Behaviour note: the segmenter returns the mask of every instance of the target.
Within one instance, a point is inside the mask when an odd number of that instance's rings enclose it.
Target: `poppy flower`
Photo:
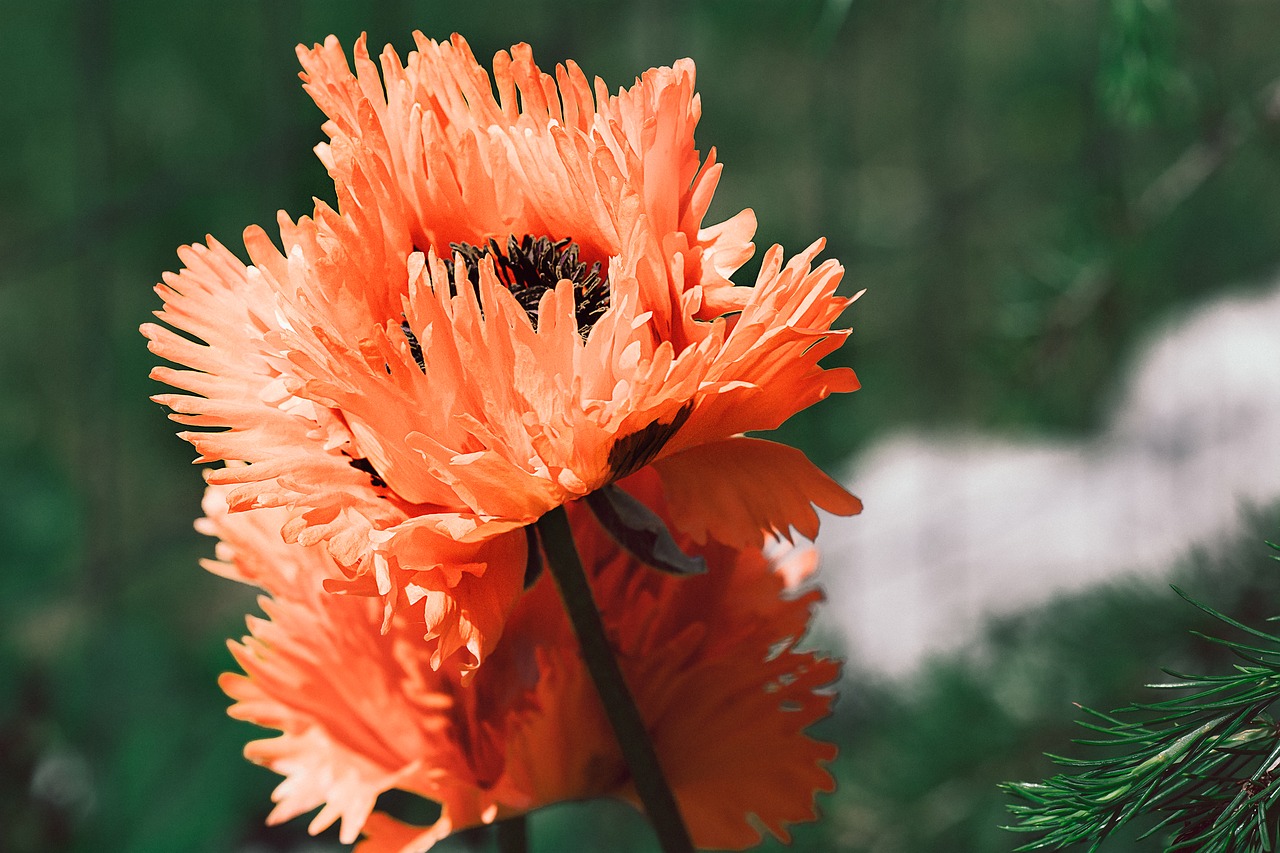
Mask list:
[[[342,570],[328,588],[382,597],[386,621],[400,605],[418,606],[436,666],[461,650],[456,666],[472,671],[494,647],[521,590],[528,553],[524,528],[549,511],[652,465],[677,523],[697,541],[756,548],[766,536],[815,535],[818,508],[851,515],[861,504],[796,450],[742,434],[771,428],[830,393],[857,389],[852,370],[818,365],[849,333],[830,328],[851,300],[836,294],[842,268],[832,259],[815,265],[821,241],[787,262],[778,246],[766,252],[754,286],[735,285],[729,278],[753,252],[754,215],[748,210],[718,225],[702,225],[720,170],[713,151],[702,160],[692,137],[700,112],[692,61],[652,70],[613,96],[569,62],[550,75],[538,69],[526,44],[496,55],[492,82],[459,36],[442,45],[421,36],[405,64],[388,47],[377,69],[359,40],[353,74],[335,38],[301,53],[306,89],[326,113],[329,141],[316,149],[336,183],[337,209],[318,201],[312,217],[280,219],[281,250],[256,226],[245,231],[249,266],[215,240],[178,251],[185,267],[158,286],[164,323],[143,326],[153,352],[180,367],[155,367],[151,376],[180,390],[153,398],[170,408],[203,461],[240,462],[206,472],[209,483],[231,485],[230,508],[285,507],[281,533],[291,543],[325,542]]]
[[[412,611],[397,611],[385,633],[375,599],[325,594],[314,579],[343,573],[324,547],[285,544],[276,533],[282,509],[227,513],[224,488],[212,487],[201,529],[221,538],[212,571],[263,588],[266,619],[249,617],[250,636],[230,646],[245,674],[224,674],[220,685],[235,700],[230,715],[281,731],[280,736],[248,743],[245,756],[285,776],[273,795],[276,805],[268,820],[277,824],[319,807],[309,827],[314,834],[340,820],[340,839],[351,844],[363,831],[362,853],[422,851],[453,832],[565,800],[609,796],[636,803],[635,791],[550,576],[544,575],[522,596],[510,616],[504,640],[465,686],[455,669],[433,670]],[[834,787],[824,764],[834,758],[834,746],[811,739],[804,730],[828,711],[838,664],[796,648],[820,593],[790,585],[813,570],[812,553],[794,553],[783,566],[755,549],[738,550],[711,542],[703,550],[711,570],[686,579],[641,569],[578,503],[570,506],[570,518],[611,641],[693,838],[699,848],[742,849],[758,842],[763,829],[786,841],[789,824],[814,818],[814,793]],[[441,817],[430,827],[414,827],[375,810],[379,795],[396,788],[440,803]],[[665,513],[655,474],[646,470],[625,485]]]

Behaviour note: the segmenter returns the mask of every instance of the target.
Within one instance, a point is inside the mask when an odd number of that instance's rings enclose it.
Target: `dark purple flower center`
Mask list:
[[[576,321],[580,332],[584,338],[609,307],[609,288],[602,276],[599,262],[589,265],[579,258],[580,247],[568,238],[554,242],[549,238],[526,235],[519,239],[510,235],[505,248],[492,238],[480,246],[464,243],[450,243],[454,256],[460,256],[466,267],[468,277],[478,294],[481,261],[486,257],[491,258],[498,277],[524,309],[531,320],[536,323],[539,304],[543,294],[552,289],[562,280],[569,280],[574,288]]]

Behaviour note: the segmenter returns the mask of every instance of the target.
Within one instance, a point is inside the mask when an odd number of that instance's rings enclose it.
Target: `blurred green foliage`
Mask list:
[[[1280,6],[1249,1],[723,0],[608,3],[283,0],[189,5],[146,0],[56,0],[2,4],[0,136],[0,535],[0,850],[243,851],[305,849],[304,822],[264,829],[274,777],[238,756],[252,728],[227,720],[215,676],[232,664],[221,641],[240,632],[253,596],[196,568],[212,546],[192,532],[202,482],[151,395],[150,357],[136,328],[158,304],[148,286],[176,264],[174,248],[210,233],[234,247],[243,226],[310,210],[312,195],[332,196],[312,152],[321,117],[299,89],[292,46],[336,33],[349,45],[360,31],[405,53],[414,27],[436,38],[462,31],[480,57],[525,39],[545,66],[570,56],[616,88],[644,69],[688,54],[698,60],[704,115],[699,137],[727,166],[712,218],[755,207],[761,242],[798,250],[821,234],[848,269],[848,290],[869,289],[848,317],[857,332],[837,360],[856,366],[866,388],[796,417],[782,435],[830,467],[881,433],[907,424],[1084,433],[1097,424],[1118,365],[1150,322],[1212,290],[1271,276],[1280,253],[1280,148],[1273,88],[1280,71]],[[1090,598],[1004,625],[1003,664],[941,663],[914,687],[853,679],[825,734],[842,742],[841,792],[823,799],[828,819],[799,831],[800,850],[1006,850],[995,782],[1041,774],[1035,754],[1064,742],[1071,700],[1104,707],[1179,635],[1188,617],[1171,596],[1137,593]],[[535,817],[534,832],[566,840],[594,826],[601,849],[623,849],[617,827],[630,825],[608,806],[571,805]]]
[[[1146,126],[1166,117],[1186,112],[1191,91],[1187,74],[1177,65],[1176,48],[1175,17],[1171,3],[1166,0],[1111,0],[1108,19],[1105,23],[1099,74],[1100,89],[1112,121],[1134,127]]]

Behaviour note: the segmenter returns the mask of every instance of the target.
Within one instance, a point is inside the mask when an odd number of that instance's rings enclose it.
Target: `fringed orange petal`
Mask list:
[[[818,532],[819,521],[814,506],[837,515],[852,515],[861,511],[862,503],[813,464],[799,449],[768,441],[740,436],[703,444],[663,458],[654,463],[675,524],[701,544],[710,537],[738,548],[762,547],[766,535],[779,539],[792,539],[792,530],[811,540]]]
[[[429,828],[416,827],[379,812],[373,812],[365,822],[363,830],[364,836],[355,847],[355,853],[424,853],[453,831],[452,824],[442,818]]]
[[[676,712],[666,715],[656,734],[659,754],[696,843],[702,848],[742,850],[759,842],[761,833],[744,816],[752,813],[775,837],[785,842],[790,838],[787,824],[815,819],[814,794],[834,789],[834,780],[823,765],[836,757],[833,745],[808,738],[803,730],[828,713],[834,693],[824,692],[839,676],[839,666],[831,661],[788,651],[776,659],[759,661],[755,673],[736,662],[719,666],[707,666],[681,676],[687,681],[674,687]],[[781,679],[762,690],[762,677]]]
[[[497,645],[507,619],[522,592],[528,559],[526,535],[521,528],[485,540],[475,545],[457,542],[447,537],[421,532],[424,542],[404,546],[391,554],[388,559],[424,563],[429,558],[416,556],[417,548],[424,548],[437,564],[405,576],[403,591],[410,605],[420,608],[425,627],[425,637],[431,650],[430,665],[437,670],[445,660],[461,653],[454,663],[463,674],[473,672]]]
[[[316,149],[338,185],[342,210],[360,196],[357,174],[385,175],[392,194],[381,205],[403,219],[416,247],[445,253],[451,241],[479,242],[477,237],[535,234],[573,238],[593,260],[605,260],[614,254],[637,217],[644,216],[657,233],[681,232],[702,253],[701,222],[718,176],[713,157],[701,166],[692,135],[700,114],[692,61],[648,71],[631,87],[611,97],[599,79],[593,88],[576,64],[569,62],[549,74],[540,71],[527,44],[519,44],[494,56],[492,82],[460,35],[440,44],[415,32],[416,48],[403,63],[390,47],[381,54],[381,71],[370,59],[364,37],[354,45],[354,74],[336,38],[299,52],[305,88],[330,119],[324,127],[331,140]],[[706,235],[706,250],[716,261],[690,266],[690,274],[717,284],[749,255],[754,219],[746,216],[727,229]]]

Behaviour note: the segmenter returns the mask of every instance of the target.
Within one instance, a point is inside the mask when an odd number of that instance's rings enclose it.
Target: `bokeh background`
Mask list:
[[[760,221],[757,243],[798,250],[822,234],[864,296],[847,317],[855,336],[834,360],[855,366],[865,388],[799,415],[781,431],[867,501],[864,517],[831,526],[826,558],[831,601],[814,641],[849,657],[838,710],[818,731],[840,743],[839,790],[820,799],[824,820],[799,829],[796,850],[1009,851],[999,781],[1049,773],[1043,751],[1068,751],[1077,702],[1109,708],[1137,698],[1160,664],[1211,669],[1222,661],[1186,629],[1209,625],[1167,589],[1171,577],[1218,608],[1254,622],[1280,611],[1280,578],[1262,540],[1278,536],[1280,314],[1270,296],[1280,275],[1280,5],[1252,0],[833,0],[354,2],[323,0],[181,4],[148,0],[0,2],[0,491],[0,851],[337,851],[333,835],[308,838],[302,821],[264,828],[274,776],[239,757],[254,728],[228,719],[215,677],[233,664],[223,640],[240,635],[253,595],[196,567],[213,545],[193,532],[202,480],[151,394],[150,357],[136,328],[158,304],[150,285],[177,264],[174,248],[210,233],[234,247],[244,226],[304,212],[332,190],[312,153],[322,117],[298,87],[293,47],[331,34],[409,49],[411,31],[466,34],[478,56],[527,40],[544,67],[570,57],[617,88],[648,67],[694,56],[705,109],[698,138],[727,165],[711,220],[753,206]],[[534,816],[534,850],[652,850],[643,822],[621,805],[565,805]],[[482,833],[450,842],[451,850],[489,849]]]

